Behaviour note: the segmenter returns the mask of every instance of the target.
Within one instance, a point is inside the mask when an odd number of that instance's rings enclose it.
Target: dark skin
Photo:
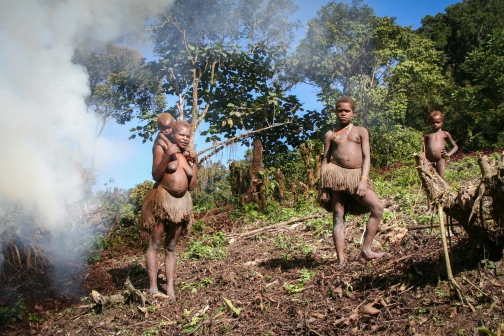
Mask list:
[[[163,121],[159,121],[158,124],[159,133],[154,141],[153,149],[153,153],[156,146],[161,146],[166,153],[169,146],[173,145],[172,132],[173,120],[167,120]],[[179,147],[175,147],[171,150],[176,152],[170,152],[170,161],[167,166],[167,172],[175,172],[178,166],[178,162],[176,154],[182,153],[191,163],[192,161],[188,151],[181,152],[178,148]],[[191,169],[186,169],[186,174],[190,175],[192,173]]]
[[[436,170],[440,177],[444,179],[446,163],[445,157],[449,157],[456,153],[458,149],[458,147],[452,138],[449,132],[442,130],[443,120],[441,115],[433,115],[430,119],[430,123],[432,130],[424,134],[423,139],[426,159],[434,164]],[[445,148],[446,142],[450,143],[452,147],[452,151],[447,152]],[[427,212],[429,215],[432,211],[432,206],[429,199]]]
[[[197,183],[198,159],[195,151],[188,151],[188,156],[195,162],[191,167],[186,158],[180,152],[188,146],[192,131],[190,127],[180,127],[178,130],[173,132],[172,136],[174,143],[165,150],[160,146],[155,146],[154,150],[152,174],[155,181],[165,186],[172,195],[176,197],[183,196],[186,192],[194,189]],[[165,269],[167,280],[167,296],[171,299],[175,299],[174,286],[175,268],[176,264],[175,251],[176,245],[184,223],[168,223],[171,225],[166,225],[165,252]],[[150,234],[149,245],[146,256],[147,270],[150,284],[149,293],[158,293],[157,280],[157,253],[165,232],[165,222],[159,221]],[[178,166],[174,172],[168,172],[167,167],[173,154],[169,154],[176,151],[173,146],[177,147],[179,151],[177,154]],[[188,166],[191,171],[191,176],[185,173]]]
[[[360,181],[355,195],[349,195],[347,192],[331,190],[331,196],[333,215],[333,239],[340,266],[345,263],[344,246],[344,205],[346,197],[353,197],[360,203],[370,209],[371,214],[367,222],[362,249],[360,256],[360,261],[365,262],[374,259],[380,258],[387,255],[386,253],[376,253],[371,250],[372,243],[383,214],[384,207],[382,202],[372,190],[368,190],[366,177],[369,176],[370,166],[370,152],[368,131],[362,127],[354,126],[346,139],[342,140],[333,139],[334,133],[339,131],[350,124],[355,112],[349,102],[339,102],[336,107],[336,116],[340,125],[333,131],[328,131],[324,137],[324,157],[321,168],[322,172],[332,160],[342,167],[349,168],[362,168],[362,177]]]

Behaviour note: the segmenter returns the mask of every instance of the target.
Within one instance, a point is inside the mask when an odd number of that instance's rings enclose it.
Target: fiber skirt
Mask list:
[[[189,230],[192,223],[193,215],[193,208],[192,199],[189,192],[186,192],[182,197],[175,197],[162,185],[156,183],[153,189],[149,190],[145,196],[142,205],[141,216],[139,225],[142,230],[151,231],[154,227],[160,223],[164,223],[165,227],[167,225],[183,224],[183,233],[187,233]]]
[[[369,212],[369,209],[360,203],[350,195],[356,195],[358,186],[362,177],[362,168],[357,168],[351,169],[342,167],[332,162],[327,165],[321,175],[321,181],[318,196],[318,203],[325,209],[330,212],[332,211],[331,196],[331,190],[344,192],[348,194],[345,199],[344,208],[345,206],[345,214],[360,215]],[[370,190],[375,190],[372,183],[368,178],[367,183],[367,188]]]

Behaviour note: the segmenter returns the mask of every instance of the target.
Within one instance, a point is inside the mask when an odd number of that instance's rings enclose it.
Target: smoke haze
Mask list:
[[[55,230],[64,224],[67,207],[81,199],[83,188],[83,179],[79,168],[94,155],[97,168],[105,165],[110,158],[119,155],[117,145],[105,139],[101,139],[94,150],[96,120],[93,114],[87,111],[84,99],[89,94],[87,73],[85,69],[70,62],[77,43],[89,38],[111,40],[142,29],[145,18],[156,10],[165,8],[172,1],[164,0],[145,1],[131,0],[0,0],[0,219],[0,234],[7,228],[6,209],[15,204],[36,213],[39,223]]]

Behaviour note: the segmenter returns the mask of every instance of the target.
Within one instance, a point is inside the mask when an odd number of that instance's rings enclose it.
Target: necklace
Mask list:
[[[345,140],[348,136],[352,129],[353,125],[351,122],[350,124],[340,130],[336,132],[332,131],[334,132],[333,139],[336,140]],[[347,130],[346,134],[343,135],[341,134],[346,128]]]

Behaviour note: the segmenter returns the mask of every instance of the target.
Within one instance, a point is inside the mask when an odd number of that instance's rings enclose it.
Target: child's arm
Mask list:
[[[192,169],[192,177],[188,177],[189,179],[189,191],[191,191],[195,188],[197,184],[198,164],[198,159],[197,155],[195,151],[188,151],[189,153],[188,157],[192,159],[194,163],[193,162]]]
[[[366,196],[367,190],[367,185],[369,177],[370,167],[370,155],[369,136],[368,132],[365,128],[361,128],[359,133],[361,138],[362,160],[363,158],[362,167],[362,175],[357,190],[357,194],[362,197]]]
[[[458,151],[458,147],[452,138],[449,132],[445,132],[446,138],[453,148],[452,149],[450,152],[446,153],[446,151],[443,147],[443,155],[449,156],[449,157],[456,153]]]

